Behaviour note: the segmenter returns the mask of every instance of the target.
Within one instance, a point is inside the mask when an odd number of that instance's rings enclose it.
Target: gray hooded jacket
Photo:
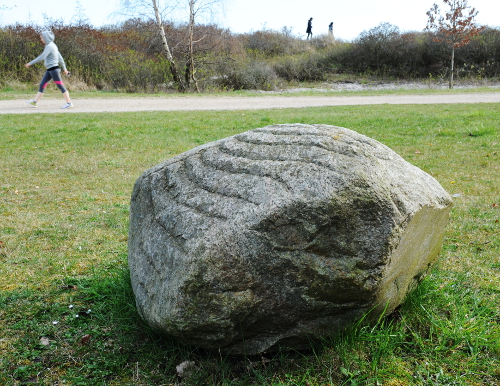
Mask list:
[[[55,35],[50,31],[43,31],[41,34],[46,44],[42,54],[35,59],[28,63],[30,66],[43,60],[44,60],[44,64],[47,69],[61,65],[62,69],[66,71],[66,66],[63,58],[59,52],[58,48],[54,42]]]

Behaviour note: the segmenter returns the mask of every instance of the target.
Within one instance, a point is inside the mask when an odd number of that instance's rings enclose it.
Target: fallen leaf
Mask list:
[[[83,336],[80,340],[80,344],[83,345],[88,345],[91,338],[91,335],[89,334],[87,334]]]
[[[189,361],[185,361],[180,364],[176,366],[177,374],[178,376],[182,378],[186,378],[192,376],[192,374],[198,370],[198,368],[195,363],[196,362]]]
[[[40,340],[40,345],[45,346],[46,346],[50,345],[50,341],[49,338],[45,337],[42,337]]]

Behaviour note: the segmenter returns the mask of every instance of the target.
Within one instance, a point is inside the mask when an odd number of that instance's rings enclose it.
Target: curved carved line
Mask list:
[[[319,144],[295,144],[279,143],[275,144],[261,143],[257,143],[249,141],[240,140],[239,138],[235,137],[231,138],[234,139],[239,142],[244,144],[260,146],[267,146],[271,147],[276,146],[289,146],[312,147],[317,147],[324,150],[329,151],[327,152],[332,153],[335,155],[342,155],[347,156],[351,158],[355,158],[355,154],[343,152],[334,151],[334,149],[330,149],[326,147],[318,145]]]
[[[252,176],[257,177],[267,178],[276,182],[280,183],[287,191],[291,191],[290,185],[283,180],[264,173],[262,174],[255,174],[247,170],[247,171],[236,172],[232,171],[227,174],[233,174],[248,175]],[[210,162],[210,160],[202,157],[200,157],[204,165],[207,165],[213,169],[220,171],[225,171],[216,167],[218,166]],[[224,152],[217,148],[220,153],[228,154],[227,155],[231,156],[236,159],[246,159],[248,158],[234,156],[230,154]],[[281,161],[266,160],[262,161],[277,162]],[[251,158],[247,160],[252,161]],[[290,162],[289,160],[285,162]]]
[[[205,215],[208,217],[215,218],[223,220],[227,220],[227,216],[212,214],[207,211],[193,205],[188,204],[186,201],[182,201],[177,198],[181,193],[178,188],[171,188],[167,187],[164,192],[169,195],[170,199],[174,202],[189,209],[194,210],[192,211],[201,215]],[[199,188],[198,185],[193,183],[194,186],[198,189],[207,192],[207,190]],[[177,194],[175,194],[171,191],[175,190]],[[199,197],[204,195],[198,193]],[[186,177],[189,181],[189,179],[186,172]],[[171,169],[171,173],[173,172]],[[208,192],[214,194],[214,193]]]
[[[198,183],[199,178],[195,175],[194,176],[194,172],[189,171],[187,166],[184,164],[186,171],[186,177],[195,185],[213,194],[216,194],[221,196],[226,197],[237,199],[256,206],[260,206],[257,204],[241,196],[224,193],[218,191],[214,191],[203,185],[199,182]],[[212,168],[213,169],[217,171],[219,171],[218,169]],[[230,175],[232,174],[228,173],[226,174]],[[187,161],[188,159],[184,160]]]
[[[338,170],[325,163],[312,160],[308,161],[304,160],[282,160],[284,161],[279,160],[263,158],[255,159],[257,158],[252,158],[245,156],[238,155],[230,152],[231,149],[226,148],[218,147],[221,153],[226,154],[235,158],[243,159],[251,161],[258,161],[281,162],[285,162],[296,163],[301,164],[299,163],[314,165],[326,170],[333,172],[338,175]]]

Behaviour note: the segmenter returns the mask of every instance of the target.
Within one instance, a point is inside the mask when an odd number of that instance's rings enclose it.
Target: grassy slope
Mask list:
[[[402,385],[500,385],[500,237],[500,105],[494,104],[427,106],[362,106],[223,112],[80,114],[7,115],[0,120],[0,292],[0,384],[17,385],[29,382],[52,384],[65,380],[67,384],[109,385],[170,384],[178,382],[175,366],[187,359],[195,361],[199,370],[186,384],[280,385],[367,384]],[[259,358],[232,358],[195,350],[163,338],[146,328],[136,315],[127,275],[127,235],[129,198],[134,181],[143,170],[192,147],[253,128],[283,122],[322,123],[347,127],[383,142],[411,162],[434,176],[456,198],[439,265],[398,312],[373,328],[362,327],[326,342],[323,346],[307,353],[280,353]]]

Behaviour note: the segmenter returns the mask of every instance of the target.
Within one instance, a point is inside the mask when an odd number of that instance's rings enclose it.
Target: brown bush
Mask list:
[[[434,41],[432,34],[427,32],[411,32],[401,33],[398,28],[387,23],[383,23],[378,26],[362,33],[355,41],[343,50],[327,53],[327,60],[338,65],[339,71],[371,74],[404,78],[413,78],[444,75],[448,70],[448,63],[450,59],[449,50],[444,43]],[[485,29],[467,45],[457,49],[455,53],[455,60],[459,74],[471,76],[495,77],[499,76],[500,50],[500,31],[495,29]]]
[[[310,46],[307,42],[287,34],[271,30],[264,30],[241,35],[237,38],[242,42],[244,47],[249,55],[258,58],[270,58],[278,56],[293,55],[300,54],[309,50],[310,50]]]

